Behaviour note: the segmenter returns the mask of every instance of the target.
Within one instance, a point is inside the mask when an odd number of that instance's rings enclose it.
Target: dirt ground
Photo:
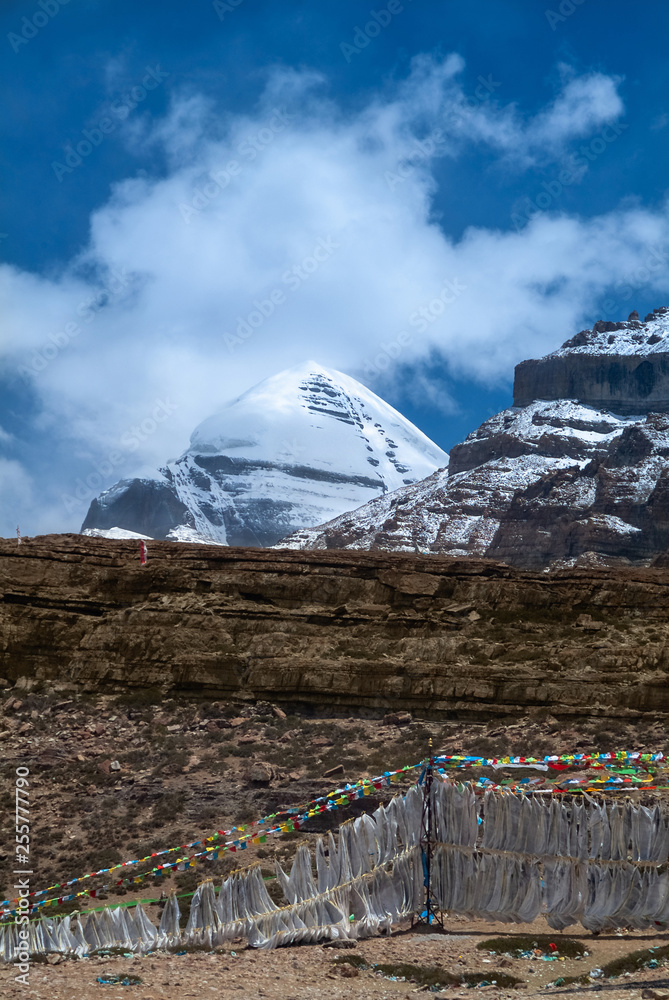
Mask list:
[[[456,998],[484,993],[494,999],[553,995],[566,999],[597,991],[610,1000],[669,997],[669,969],[662,965],[612,979],[593,979],[586,985],[547,987],[559,977],[582,976],[636,950],[669,944],[669,934],[654,935],[640,932],[594,936],[576,926],[562,933],[551,931],[541,918],[530,925],[486,924],[457,919],[446,920],[446,934],[413,930],[408,926],[398,927],[391,937],[362,940],[350,951],[316,944],[256,952],[241,945],[215,954],[198,953],[178,955],[158,953],[136,958],[108,957],[61,961],[55,966],[38,962],[31,966],[28,988],[14,981],[14,968],[0,965],[0,995],[6,999],[30,996],[40,1000],[89,1000],[94,997],[145,1000],[181,1000],[188,997],[261,998],[268,1000],[310,1000],[406,997],[431,991],[417,982],[396,982],[372,968],[359,970],[348,964],[352,956],[360,956],[366,964],[409,963],[421,969],[434,966],[457,975],[466,972],[482,972],[490,982],[501,972],[521,980],[516,988],[502,988],[492,984],[476,987],[447,987],[438,993]],[[562,937],[581,942],[590,955],[551,962],[496,956],[475,947],[479,942],[502,936],[508,939],[510,950],[518,936],[548,933],[559,949]],[[141,984],[125,986],[102,984],[97,979],[114,976],[140,978]]]

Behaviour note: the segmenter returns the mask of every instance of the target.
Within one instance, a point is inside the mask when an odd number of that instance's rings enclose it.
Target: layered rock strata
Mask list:
[[[299,552],[152,542],[147,566],[139,564],[139,542],[60,535],[0,543],[0,660],[1,676],[31,687],[115,692],[149,687],[250,701],[263,700],[338,713],[379,713],[400,709],[435,717],[481,719],[546,710],[558,716],[662,717],[668,711],[669,569],[565,570],[548,574],[525,572],[489,561],[395,554],[327,551]]]
[[[621,415],[669,411],[669,340],[667,318],[669,308],[663,307],[648,315],[642,324],[634,312],[626,322],[599,321],[592,329],[579,332],[557,351],[542,359],[524,361],[515,368],[514,406],[525,406],[536,400],[571,399],[595,408],[608,410]]]

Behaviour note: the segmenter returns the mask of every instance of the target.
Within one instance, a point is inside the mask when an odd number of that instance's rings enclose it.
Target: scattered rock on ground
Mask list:
[[[409,725],[412,721],[412,717],[410,713],[406,711],[401,711],[397,712],[393,712],[385,714],[383,721],[385,725],[393,725],[402,726]]]

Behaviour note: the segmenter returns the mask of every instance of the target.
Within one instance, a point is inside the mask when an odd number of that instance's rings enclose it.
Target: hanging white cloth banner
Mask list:
[[[622,926],[645,930],[669,924],[669,813],[663,805],[645,806],[583,798],[570,800],[492,791],[477,796],[471,786],[436,780],[433,784],[431,894],[439,910],[492,921],[530,923],[542,912],[550,927],[560,930],[578,922],[594,932]],[[306,843],[299,846],[289,872],[276,864],[276,882],[284,901],[269,892],[259,865],[227,877],[216,894],[212,880],[201,882],[193,896],[186,926],[181,928],[179,903],[173,894],[165,903],[158,929],[139,905],[30,921],[28,946],[31,954],[60,953],[79,957],[114,947],[137,953],[194,946],[212,949],[241,936],[254,948],[267,948],[332,939],[356,939],[389,932],[400,919],[422,912],[426,902],[421,841],[424,789],[418,785],[368,814],[363,814],[316,842],[314,854]],[[0,925],[0,958],[11,963],[26,948],[15,923]]]

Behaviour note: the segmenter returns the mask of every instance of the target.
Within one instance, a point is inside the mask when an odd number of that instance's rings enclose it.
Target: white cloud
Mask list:
[[[444,358],[453,373],[490,382],[508,378],[514,363],[552,348],[576,330],[597,295],[617,281],[630,280],[654,247],[667,244],[668,215],[631,206],[591,220],[544,215],[519,232],[470,229],[456,242],[432,221],[432,154],[456,156],[467,144],[484,142],[523,169],[530,161],[562,156],[566,143],[622,113],[615,79],[598,74],[569,78],[551,105],[530,117],[499,103],[493,79],[487,78],[478,97],[468,99],[458,78],[464,64],[458,55],[438,63],[425,57],[415,60],[411,77],[357,112],[346,113],[320,95],[320,76],[276,71],[254,115],[214,115],[211,103],[197,94],[175,99],[170,114],[147,135],[135,130],[127,140],[163,149],[170,167],[164,178],[135,177],[116,185],[108,202],[92,215],[89,247],[58,274],[41,276],[0,267],[0,295],[6,327],[3,364],[29,373],[43,406],[38,428],[46,439],[69,440],[72,457],[96,470],[114,453],[120,456],[104,485],[160,463],[184,449],[193,426],[228,399],[267,375],[311,357],[353,374],[363,374],[387,342],[406,332],[395,360],[412,364],[417,372],[434,351]],[[148,418],[158,399],[170,401],[171,415],[132,449],[122,445],[133,428]],[[420,327],[413,314],[438,299],[449,282],[463,289]],[[62,503],[54,530],[77,529],[85,511],[66,514]],[[60,482],[40,487],[56,495],[71,491],[77,475],[65,467]],[[659,290],[666,287],[663,269],[653,269],[644,282]],[[440,127],[444,134],[431,152],[424,139]],[[393,186],[386,177],[404,163],[404,178]],[[435,393],[428,375],[412,391]]]
[[[0,457],[0,511],[2,512],[3,522],[13,521],[13,527],[6,530],[15,531],[17,522],[21,520],[21,515],[28,512],[32,515],[34,504],[33,484],[28,473],[18,461],[7,459]]]
[[[554,148],[567,141],[587,136],[604,125],[619,118],[624,113],[624,106],[617,89],[620,80],[600,73],[593,73],[569,79],[556,99],[531,122],[527,130],[528,145],[534,148]]]
[[[451,56],[439,65],[431,57],[421,56],[414,59],[412,75],[399,89],[399,96],[379,118],[384,122],[390,119],[395,126],[402,120],[409,134],[426,121],[431,121],[444,128],[445,134],[441,152],[455,154],[467,143],[477,141],[500,153],[517,168],[546,163],[560,156],[568,143],[594,134],[603,127],[619,119],[624,113],[624,105],[618,90],[621,79],[596,72],[576,76],[569,66],[560,65],[562,88],[548,105],[533,116],[524,115],[515,103],[501,104],[502,83],[491,75],[478,77],[473,94],[466,93],[457,77],[465,66],[460,56]]]

